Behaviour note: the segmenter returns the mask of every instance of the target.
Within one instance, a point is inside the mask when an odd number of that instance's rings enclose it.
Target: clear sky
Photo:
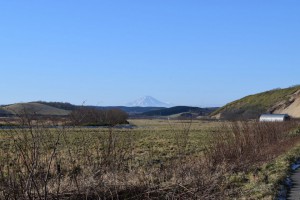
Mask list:
[[[123,105],[145,95],[149,95],[163,101],[179,105],[220,106],[247,95],[280,87],[286,87],[300,83],[300,0],[294,0],[150,0],[28,0],[0,0],[0,104],[5,104],[40,100],[49,101],[60,101],[80,104],[84,101],[89,105]]]

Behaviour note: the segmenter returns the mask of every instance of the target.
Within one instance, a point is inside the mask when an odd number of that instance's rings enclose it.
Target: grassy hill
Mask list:
[[[8,105],[1,108],[5,111],[12,114],[22,114],[26,113],[27,114],[46,115],[52,115],[61,116],[68,115],[70,111],[65,110],[57,108],[43,104],[39,103],[18,103],[16,104]]]
[[[10,116],[12,115],[12,113],[0,107],[0,116],[5,116],[3,117]]]
[[[168,116],[175,115],[180,117],[189,116],[195,117],[200,116],[207,116],[217,108],[204,108],[184,106],[176,106],[171,108],[157,107],[137,107],[115,106],[83,106],[83,107],[87,108],[103,110],[115,109],[119,109],[125,112],[130,115],[134,116],[138,115],[147,116]],[[18,114],[23,114],[23,113],[39,115],[58,116],[64,116],[69,114],[73,110],[78,109],[82,107],[68,103],[56,102],[47,102],[37,101],[39,102],[19,103],[13,104],[0,107],[0,116],[8,116]]]
[[[42,104],[53,107],[60,109],[67,110],[74,110],[78,108],[80,106],[77,106],[67,102],[48,102],[42,101],[38,101],[36,102],[31,102],[33,103],[37,103]]]
[[[70,103],[64,102],[53,102],[38,101],[32,103],[38,103],[61,109],[66,110],[71,110],[69,111],[75,110],[83,106],[89,108],[97,109],[102,110],[114,109],[118,109],[122,110],[127,113],[131,115],[133,114],[137,114],[149,111],[157,110],[165,108],[163,107],[135,107],[117,106],[97,106],[79,105],[74,105]]]
[[[223,119],[251,119],[258,118],[259,115],[263,113],[278,113],[279,107],[288,107],[292,103],[298,98],[298,91],[300,90],[300,86],[296,86],[283,89],[276,89],[256,94],[247,96],[241,99],[232,102],[222,107],[211,114],[212,117]]]
[[[9,116],[26,112],[30,114],[60,116],[68,115],[72,110],[75,110],[80,108],[83,106],[74,105],[69,103],[61,102],[53,102],[35,101],[37,102],[22,103],[18,103],[9,105],[1,106],[0,109],[0,116],[5,117],[5,116]],[[136,107],[116,106],[84,106],[82,107],[89,108],[103,110],[115,109],[119,109],[122,110],[130,115],[134,115],[139,114],[145,112],[163,109],[163,107]]]

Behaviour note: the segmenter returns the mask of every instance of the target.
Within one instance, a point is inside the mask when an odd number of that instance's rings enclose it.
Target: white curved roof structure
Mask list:
[[[260,122],[281,122],[286,121],[290,119],[290,116],[286,114],[262,114],[259,119]]]

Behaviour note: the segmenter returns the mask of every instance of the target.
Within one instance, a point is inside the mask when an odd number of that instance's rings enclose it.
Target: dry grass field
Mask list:
[[[41,122],[24,128],[0,129],[0,199],[213,199],[220,199],[246,196],[256,198],[273,197],[280,178],[284,174],[288,164],[296,155],[291,156],[287,159],[280,156],[299,144],[298,124],[294,122],[288,123],[274,123],[270,124],[250,122],[230,123],[195,120],[183,120],[135,119],[129,121],[133,128],[63,127],[65,126],[47,127]],[[285,160],[280,164],[273,162],[278,158]],[[267,171],[266,166],[277,170]],[[263,189],[257,190],[257,184]]]

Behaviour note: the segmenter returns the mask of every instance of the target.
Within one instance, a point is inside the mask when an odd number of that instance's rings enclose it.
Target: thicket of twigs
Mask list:
[[[49,128],[38,122],[29,124],[26,128],[17,128],[10,130],[6,137],[0,140],[10,140],[9,145],[0,147],[0,199],[155,199],[221,199],[226,197],[228,186],[224,180],[224,175],[233,171],[248,170],[250,166],[272,159],[281,152],[293,146],[299,135],[290,135],[290,131],[297,127],[296,122],[276,123],[238,122],[225,124],[218,132],[211,133],[211,140],[201,158],[185,154],[186,141],[188,140],[190,126],[186,126],[179,130],[173,130],[178,146],[178,158],[165,162],[149,162],[144,165],[135,165],[133,150],[134,136],[129,132],[119,132],[112,128],[105,134],[100,131],[95,131],[98,139],[93,147],[88,146],[87,138],[84,137],[84,130],[81,138],[75,140],[71,136],[73,131],[82,131],[77,128],[63,127]]]

